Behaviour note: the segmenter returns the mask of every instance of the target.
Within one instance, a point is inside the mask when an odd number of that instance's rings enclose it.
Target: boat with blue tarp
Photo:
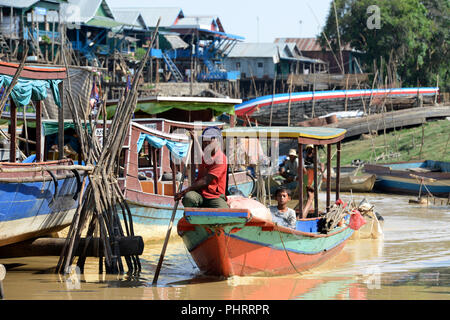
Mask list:
[[[45,160],[45,137],[42,132],[42,119],[43,107],[42,102],[50,93],[61,110],[62,106],[61,92],[63,80],[67,78],[67,72],[65,68],[47,66],[43,67],[25,65],[21,71],[14,86],[11,90],[9,95],[4,97],[9,103],[8,115],[1,117],[9,123],[9,135],[4,136],[4,140],[9,141],[2,146],[9,150],[9,157],[4,161],[0,162],[0,247],[62,230],[70,224],[77,207],[77,202],[81,188],[85,168],[74,163],[73,159],[63,158],[62,154],[53,160]],[[20,150],[17,141],[17,124],[19,107],[24,110],[31,104],[36,116],[31,121],[35,121],[35,140],[25,139],[30,148],[24,152]],[[16,72],[21,68],[18,64],[0,62],[0,86],[5,94],[16,77]],[[62,130],[59,134],[59,146],[65,145]]]

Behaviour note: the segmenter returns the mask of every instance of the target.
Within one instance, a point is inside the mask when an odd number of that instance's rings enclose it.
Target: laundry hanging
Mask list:
[[[144,141],[148,141],[148,142],[152,147],[160,149],[164,146],[168,146],[167,147],[175,158],[180,159],[186,157],[189,147],[189,142],[178,142],[172,141],[168,139],[161,138],[148,134],[141,133],[137,143],[137,149],[138,153],[143,147]]]
[[[51,89],[55,102],[60,108],[61,103],[58,85],[62,80],[35,80],[19,78],[16,84],[12,90],[10,95],[14,102],[18,106],[25,106],[29,104],[31,100],[36,101],[45,100],[47,96],[47,90]],[[5,75],[0,75],[0,88],[4,86],[7,87],[11,84],[13,78],[9,76]]]

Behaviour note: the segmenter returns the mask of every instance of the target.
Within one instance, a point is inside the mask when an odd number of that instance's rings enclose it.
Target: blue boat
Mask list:
[[[59,231],[71,224],[77,205],[77,200],[81,186],[80,176],[75,174],[70,170],[51,170],[58,168],[74,165],[72,159],[67,160],[24,164],[20,163],[16,164],[4,163],[0,164],[0,246],[11,244]],[[44,168],[49,171],[30,172],[26,169]],[[8,169],[18,169],[23,172],[7,172]]]
[[[82,177],[72,159],[63,159],[48,161],[44,160],[44,145],[45,139],[42,133],[42,108],[41,101],[45,99],[49,91],[53,92],[53,97],[58,106],[62,105],[59,92],[62,88],[62,79],[68,78],[66,68],[25,66],[21,72],[19,77],[9,96],[9,111],[2,114],[2,118],[8,120],[10,128],[9,156],[7,161],[0,161],[0,247],[62,230],[70,224],[77,207],[79,194],[82,184]],[[17,156],[26,157],[17,145],[16,136],[18,112],[21,107],[25,111],[25,107],[29,105],[34,100],[35,116],[32,121],[36,123],[36,140],[33,148],[35,152],[21,163]],[[0,62],[0,87],[6,92],[19,67],[17,64]],[[59,146],[63,145],[62,138]]]
[[[437,197],[448,197],[450,194],[450,162],[436,161],[430,160],[419,161],[399,162],[380,164],[367,164],[363,167],[365,172],[375,174],[376,178],[374,189],[382,192],[389,193],[404,194],[423,195],[430,194]]]

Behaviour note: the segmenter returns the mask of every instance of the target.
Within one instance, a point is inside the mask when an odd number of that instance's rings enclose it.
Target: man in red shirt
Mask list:
[[[213,127],[209,127],[204,130],[202,136],[202,162],[199,167],[198,176],[193,184],[175,195],[175,201],[182,199],[183,207],[228,208],[225,195],[227,172],[227,159],[222,150],[222,137],[220,129]]]

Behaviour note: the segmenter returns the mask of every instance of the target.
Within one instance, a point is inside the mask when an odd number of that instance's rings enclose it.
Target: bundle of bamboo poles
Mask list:
[[[152,38],[151,44],[134,77],[131,88],[123,91],[114,116],[107,129],[106,124],[106,107],[103,103],[99,112],[93,116],[89,106],[80,110],[80,115],[70,91],[65,91],[68,95],[68,103],[80,142],[82,155],[86,165],[91,165],[95,168],[87,174],[89,181],[86,187],[86,177],[84,177],[82,190],[83,196],[79,198],[80,202],[74,217],[56,269],[56,273],[69,273],[71,264],[73,263],[75,251],[81,252],[78,247],[85,225],[88,226],[85,236],[83,248],[76,264],[83,273],[89,241],[94,237],[94,233],[99,234],[102,252],[98,252],[99,262],[99,272],[103,273],[103,261],[107,273],[123,273],[123,266],[119,248],[119,240],[126,236],[130,237],[134,236],[133,224],[130,210],[125,200],[113,168],[117,168],[119,155],[126,137],[132,116],[137,103],[138,93],[137,86],[144,67],[147,61],[158,31],[159,25],[159,20]],[[139,272],[141,267],[138,255],[124,256],[130,273]],[[101,113],[103,118],[103,144],[100,143],[98,138],[95,134],[95,129]],[[119,210],[122,214],[125,232],[124,231],[119,218]],[[83,101],[77,101],[82,105]]]

